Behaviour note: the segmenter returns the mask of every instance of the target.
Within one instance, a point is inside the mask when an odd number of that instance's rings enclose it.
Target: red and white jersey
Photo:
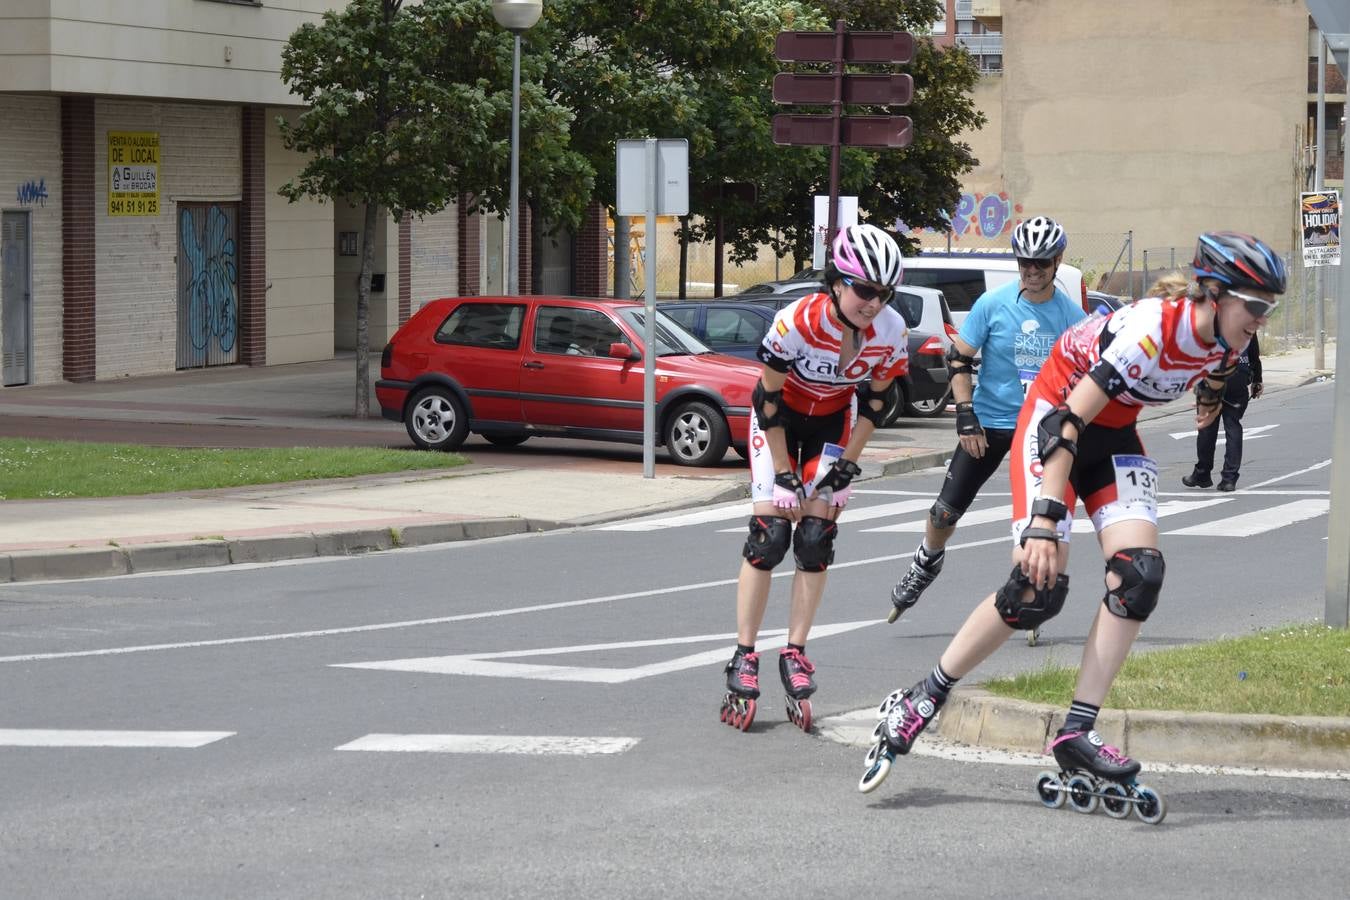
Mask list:
[[[1194,302],[1188,298],[1173,299],[1147,298],[1126,306],[1107,316],[1093,315],[1067,330],[1059,339],[1032,388],[1038,395],[1058,404],[1084,376],[1089,374],[1112,399],[1093,423],[1115,428],[1133,424],[1144,407],[1162,405],[1186,394],[1201,376],[1221,363],[1226,351],[1217,343],[1206,343],[1197,335]]]
[[[778,312],[758,351],[758,358],[771,367],[788,375],[782,394],[785,405],[803,415],[827,415],[849,406],[858,384],[868,380],[901,377],[908,373],[908,330],[902,317],[890,306],[885,307],[859,336],[861,347],[857,355],[840,369],[841,329],[830,317],[832,299],[827,293],[808,294]]]

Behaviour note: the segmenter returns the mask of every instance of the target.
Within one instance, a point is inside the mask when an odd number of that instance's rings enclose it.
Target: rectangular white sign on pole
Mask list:
[[[656,216],[683,216],[689,213],[688,141],[684,139],[657,139],[656,144]],[[648,140],[618,140],[616,144],[616,214],[623,216],[645,216],[648,211],[649,182],[653,176],[648,170]]]
[[[1340,265],[1341,253],[1339,234],[1340,206],[1340,193],[1334,190],[1301,193],[1301,214],[1303,262],[1305,267]]]
[[[814,212],[813,265],[815,269],[823,269],[826,261],[825,233],[828,228],[829,200],[828,195],[815,195],[814,200]],[[838,204],[837,228],[841,229],[858,223],[858,198],[854,196],[839,196]]]

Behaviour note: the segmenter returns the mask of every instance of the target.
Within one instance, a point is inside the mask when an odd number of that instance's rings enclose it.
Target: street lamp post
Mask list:
[[[519,129],[521,41],[523,32],[536,24],[542,12],[543,0],[493,0],[492,9],[494,18],[498,24],[512,32],[514,37],[513,62],[509,220],[506,294],[514,296],[519,293]]]

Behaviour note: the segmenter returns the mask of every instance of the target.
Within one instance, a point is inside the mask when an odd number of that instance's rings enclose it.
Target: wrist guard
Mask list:
[[[1056,529],[1032,527],[1027,527],[1022,532],[1019,539],[1019,545],[1025,547],[1027,540],[1047,540],[1058,543],[1060,539],[1060,535]]]
[[[1032,503],[1030,514],[1034,517],[1045,517],[1057,522],[1063,521],[1068,516],[1068,508],[1066,504],[1053,498],[1045,497],[1039,497]]]
[[[956,429],[959,436],[966,436],[983,434],[983,429],[974,411],[972,402],[956,403]]]

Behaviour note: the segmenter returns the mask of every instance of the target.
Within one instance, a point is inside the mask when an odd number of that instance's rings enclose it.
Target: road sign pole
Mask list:
[[[646,145],[647,157],[648,188],[644,258],[645,275],[644,356],[644,424],[643,465],[645,478],[654,478],[655,410],[655,380],[656,334],[655,322],[657,199],[658,183],[657,138],[649,138]]]
[[[832,134],[829,179],[829,202],[826,233],[824,237],[825,253],[828,262],[838,224],[837,206],[840,189],[840,166],[842,135],[842,125],[845,24],[844,19],[837,19],[835,25],[834,71],[834,87],[832,103]]]

